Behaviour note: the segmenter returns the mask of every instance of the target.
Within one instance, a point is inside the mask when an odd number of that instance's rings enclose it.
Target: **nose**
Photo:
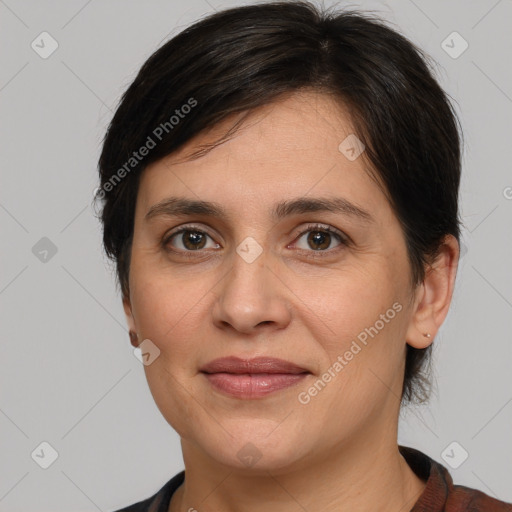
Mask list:
[[[287,326],[291,318],[290,303],[288,299],[290,292],[278,276],[278,272],[272,257],[264,250],[255,261],[248,262],[236,252],[233,256],[233,264],[231,269],[221,281],[216,289],[217,298],[213,307],[213,320],[216,326],[224,330],[230,329],[247,334],[256,333],[263,330],[276,329],[281,329]]]

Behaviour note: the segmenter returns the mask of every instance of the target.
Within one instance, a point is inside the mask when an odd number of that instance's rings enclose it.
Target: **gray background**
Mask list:
[[[2,186],[0,190],[1,251],[0,280],[1,325],[0,420],[0,512],[109,511],[139,500],[153,493],[183,467],[178,437],[162,417],[151,397],[141,365],[132,352],[120,298],[116,293],[111,266],[102,254],[100,226],[90,205],[97,182],[96,166],[102,137],[120,96],[145,60],[165,41],[208,12],[250,2],[206,0],[169,1],[83,0],[43,2],[14,0],[0,0],[1,46],[0,89]],[[438,80],[457,102],[466,137],[461,195],[464,225],[464,248],[451,312],[435,342],[434,369],[438,389],[429,405],[404,411],[398,442],[421,449],[447,466],[441,454],[455,440],[470,454],[458,469],[450,469],[455,482],[480,489],[503,500],[512,501],[512,272],[512,238],[510,234],[512,211],[511,136],[512,86],[510,61],[512,4],[511,0],[453,1],[401,0],[393,2],[353,2],[349,6],[375,9],[438,61]],[[45,440],[60,454],[48,469],[42,469],[30,455]],[[44,60],[30,45],[45,30],[58,42],[58,49]],[[455,59],[441,45],[454,30],[470,44],[467,50]],[[46,241],[38,242],[46,236],[58,250],[41,261]],[[447,40],[453,52],[461,49],[461,40]],[[40,461],[50,452],[39,449]],[[450,455],[460,457],[459,447]]]

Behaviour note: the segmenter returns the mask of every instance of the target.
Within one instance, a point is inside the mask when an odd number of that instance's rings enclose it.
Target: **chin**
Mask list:
[[[283,428],[278,434],[275,422],[256,420],[259,425],[259,429],[245,423],[246,429],[239,425],[239,433],[227,430],[234,435],[230,436],[225,432],[221,439],[212,438],[204,439],[204,442],[195,440],[216,461],[239,472],[245,472],[252,474],[259,474],[278,473],[293,466],[297,465],[307,452],[307,448],[304,444],[303,435],[294,435],[292,431]],[[205,428],[202,432],[209,432]]]

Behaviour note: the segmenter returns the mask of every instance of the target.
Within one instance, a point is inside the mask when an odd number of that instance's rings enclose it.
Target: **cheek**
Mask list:
[[[214,281],[210,283],[208,279],[188,279],[177,277],[175,273],[167,276],[163,273],[151,272],[147,266],[145,270],[133,273],[132,310],[140,335],[156,344],[165,358],[169,356],[172,347],[172,360],[176,361],[189,354],[198,351],[194,344],[194,340],[200,341],[201,337],[198,333],[205,321],[205,308],[207,303],[211,303]]]
[[[158,358],[144,369],[150,391],[158,408],[164,417],[180,436],[185,438],[190,435],[190,424],[205,422],[195,401],[190,399],[192,389],[191,385],[196,369],[191,362],[196,360],[207,335],[203,326],[207,317],[204,309],[207,300],[211,300],[207,289],[203,289],[199,279],[195,283],[174,277],[168,278],[148,272],[147,267],[145,272],[135,274],[132,307],[138,330],[143,339],[150,339],[160,350]]]
[[[398,278],[392,279],[392,271],[379,260],[374,267],[367,265],[357,271],[341,272],[323,281],[317,281],[316,286],[306,280],[296,280],[294,291],[302,300],[304,305],[300,306],[306,318],[305,323],[322,352],[322,371],[335,376],[327,386],[329,390],[321,393],[332,410],[350,406],[355,413],[364,415],[367,408],[371,408],[389,391],[383,383],[393,386],[404,358],[404,337],[408,315],[404,300],[404,290]]]
[[[353,267],[346,271],[338,270],[322,276],[294,278],[291,282],[294,295],[300,299],[295,305],[315,323],[320,332],[324,334],[323,338],[333,350],[342,348],[343,342],[354,338],[364,329],[374,325],[381,314],[385,314],[392,306],[396,302],[400,300],[401,292],[400,288],[380,262],[371,266],[366,265],[359,268]],[[392,316],[396,311],[391,311]]]

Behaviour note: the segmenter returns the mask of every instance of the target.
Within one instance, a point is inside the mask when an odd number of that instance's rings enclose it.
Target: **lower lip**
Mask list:
[[[247,399],[253,399],[263,397],[274,392],[293,386],[304,379],[309,373],[295,374],[244,374],[214,373],[212,374],[204,373],[211,385],[218,390],[232,397]]]

